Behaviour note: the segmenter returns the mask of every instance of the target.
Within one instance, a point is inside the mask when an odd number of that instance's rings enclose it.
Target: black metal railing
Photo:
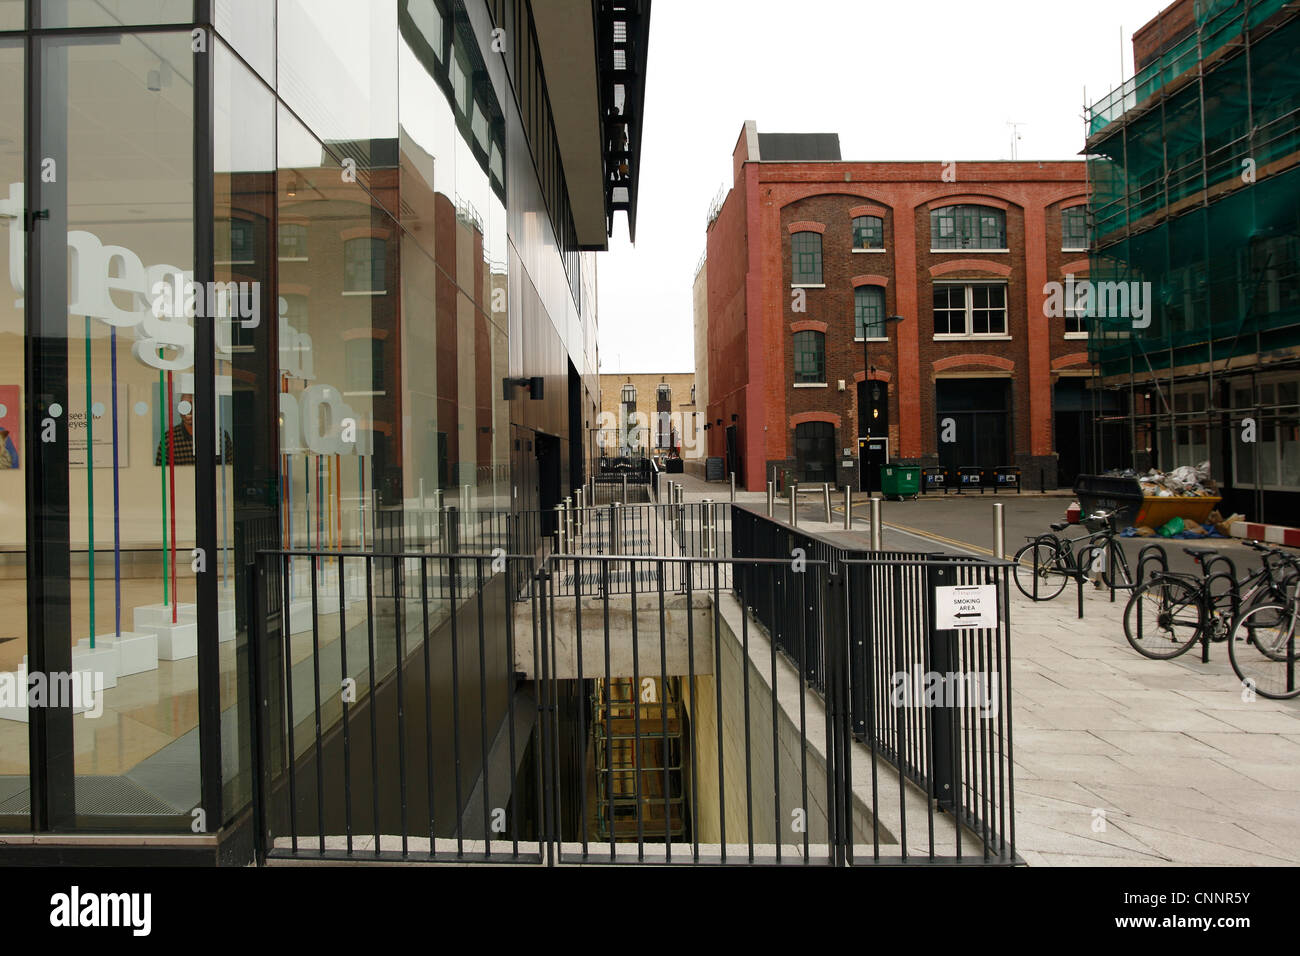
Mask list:
[[[254,740],[260,853],[265,857],[340,859],[503,859],[538,862],[544,810],[541,785],[527,786],[521,764],[538,706],[514,675],[516,610],[513,564],[534,565],[534,556],[446,555],[263,551],[248,571],[253,669],[257,698]],[[377,595],[374,584],[382,579],[397,582],[388,596]],[[360,599],[348,587],[358,570],[362,578]],[[298,568],[307,567],[305,592]],[[537,641],[537,631],[517,639]]]
[[[935,555],[849,551],[738,507],[716,506],[727,515],[729,555],[711,541],[708,554],[484,553],[261,551],[248,571],[259,855],[263,859],[490,861],[519,863],[628,862],[855,864],[882,862],[1018,862],[1015,852],[1006,563]],[[940,629],[937,608],[946,588],[993,587],[996,597],[993,627]]]
[[[853,735],[896,766],[902,775],[980,834],[985,845],[1014,852],[1014,812],[1010,694],[1009,563],[951,554],[864,551],[845,548],[744,508],[735,508],[732,516],[735,552],[738,558],[789,556],[786,570],[759,582],[738,574],[736,593],[813,686],[826,693],[830,656],[824,643],[840,624],[848,628],[847,701]],[[938,629],[934,605],[936,588],[976,588],[991,588],[997,611],[990,627]],[[847,590],[847,604],[833,609],[809,588],[797,564],[811,560],[826,563],[840,574]]]

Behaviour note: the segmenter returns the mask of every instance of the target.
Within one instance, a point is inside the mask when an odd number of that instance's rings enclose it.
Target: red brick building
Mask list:
[[[889,459],[911,465],[1021,466],[1026,484],[1055,486],[1059,469],[1053,430],[1075,431],[1091,401],[1083,394],[1088,373],[1085,325],[1069,315],[1048,317],[1046,283],[1088,275],[1084,162],[843,162],[835,135],[761,134],[748,122],[733,152],[734,186],[710,216],[707,241],[708,303],[709,456],[724,456],[745,488],[761,491],[776,468],[794,467],[802,480],[859,485],[859,438],[887,438]],[[1071,479],[1079,444],[1072,435],[1061,435],[1063,479]]]

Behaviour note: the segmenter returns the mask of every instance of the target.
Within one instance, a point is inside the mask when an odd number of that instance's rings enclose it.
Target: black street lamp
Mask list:
[[[864,376],[864,389],[869,399],[869,408],[864,410],[859,402],[860,432],[865,427],[869,451],[873,420],[873,416],[876,411],[876,404],[879,399],[879,384],[871,379],[871,375],[875,370],[869,359],[869,327],[864,321],[863,328]],[[872,465],[868,463],[864,466],[865,472],[865,491],[869,500],[873,493]],[[892,315],[885,318],[882,327],[886,329],[886,338],[889,323],[904,321],[904,316]]]

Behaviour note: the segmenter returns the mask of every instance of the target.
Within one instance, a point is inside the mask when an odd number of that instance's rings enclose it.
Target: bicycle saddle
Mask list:
[[[1185,553],[1194,558],[1199,560],[1204,557],[1211,555],[1216,555],[1220,553],[1215,549],[1206,548],[1184,547],[1183,549]]]
[[[1057,532],[1064,530],[1069,526],[1068,522],[1057,522],[1050,525],[1051,530]]]

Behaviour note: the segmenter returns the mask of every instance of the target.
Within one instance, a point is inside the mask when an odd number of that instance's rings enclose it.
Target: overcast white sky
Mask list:
[[[653,0],[636,246],[629,244],[624,219],[618,215],[609,251],[598,257],[599,348],[602,372],[693,371],[691,288],[697,262],[704,249],[707,210],[719,187],[731,188],[731,152],[745,120],[755,120],[760,132],[837,132],[845,160],[957,160],[1010,159],[1012,121],[1019,123],[1018,159],[1074,159],[1083,145],[1083,92],[1094,103],[1133,73],[1131,35],[1170,0],[1093,0],[1086,4],[1047,0]]]

